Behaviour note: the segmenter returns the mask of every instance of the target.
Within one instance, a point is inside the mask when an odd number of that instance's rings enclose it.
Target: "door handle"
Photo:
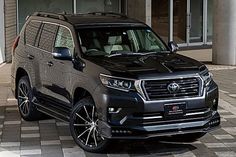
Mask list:
[[[48,63],[47,61],[47,65],[50,67],[53,66],[53,62],[49,61]]]
[[[34,58],[34,56],[29,54],[26,56],[31,60],[35,59]]]

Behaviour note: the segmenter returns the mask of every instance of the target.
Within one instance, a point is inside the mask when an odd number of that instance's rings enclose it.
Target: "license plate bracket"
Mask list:
[[[186,103],[172,103],[168,104],[165,104],[164,107],[164,114],[165,118],[172,119],[174,119],[182,117],[186,114]]]

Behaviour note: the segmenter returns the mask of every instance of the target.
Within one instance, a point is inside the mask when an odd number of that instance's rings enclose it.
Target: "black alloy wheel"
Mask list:
[[[97,112],[95,106],[91,97],[90,97],[83,99],[76,104],[71,114],[70,125],[71,133],[76,143],[85,150],[91,152],[99,152],[103,151],[106,147],[108,142],[108,140],[102,136],[101,135],[98,130],[98,121]]]

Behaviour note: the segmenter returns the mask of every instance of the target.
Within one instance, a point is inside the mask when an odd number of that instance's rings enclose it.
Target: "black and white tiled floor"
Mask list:
[[[112,157],[125,156],[123,157],[136,156],[142,157],[161,156],[188,157],[209,157],[213,156],[226,157],[236,157],[236,89],[236,70],[227,70],[225,71],[213,71],[215,79],[221,88],[220,97],[221,97],[219,110],[222,120],[221,128],[206,135],[198,141],[191,143],[174,142],[167,139],[143,141],[113,141],[110,146],[107,154],[94,154],[85,152],[74,143],[70,134],[68,124],[54,119],[50,119],[32,122],[27,122],[21,119],[16,104],[15,100],[11,98],[9,87],[0,87],[0,157],[16,157],[25,156],[32,157],[36,156],[55,157],[67,156],[84,157],[104,157]]]
[[[205,136],[198,141],[191,143],[172,142],[164,139],[161,141],[154,140],[146,141],[113,141],[109,150],[108,154],[93,154],[85,152],[75,145],[69,132],[69,128],[67,123],[62,122],[52,119],[43,120],[34,122],[26,122],[20,118],[18,110],[16,106],[11,106],[9,107],[0,107],[0,135],[1,139],[0,146],[0,156],[48,156],[60,157],[61,156],[134,156],[182,156],[186,157],[191,156],[236,156],[236,126],[235,124],[236,116],[224,109],[219,110],[224,118],[222,118],[222,128],[215,131]]]

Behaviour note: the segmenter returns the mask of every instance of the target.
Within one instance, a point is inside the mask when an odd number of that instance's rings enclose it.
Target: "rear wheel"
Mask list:
[[[101,135],[98,130],[98,120],[96,108],[93,101],[91,97],[87,97],[79,101],[75,106],[71,114],[70,121],[70,126],[71,134],[75,141],[80,147],[89,152],[102,152],[106,148],[108,143],[108,139],[107,139],[102,136]]]
[[[19,111],[23,119],[29,121],[38,120],[42,115],[36,108],[32,101],[33,99],[33,94],[32,89],[30,85],[30,82],[28,76],[24,76],[20,78],[17,88],[17,98]]]

